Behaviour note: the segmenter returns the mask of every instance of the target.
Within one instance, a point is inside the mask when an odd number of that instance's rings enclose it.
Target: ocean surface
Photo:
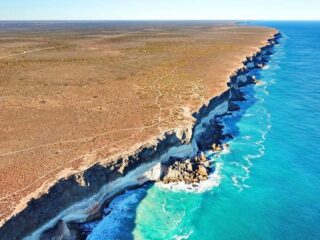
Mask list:
[[[233,134],[234,138],[229,143],[231,148],[218,156],[207,155],[216,161],[217,168],[210,181],[197,188],[181,190],[183,186],[178,189],[170,190],[158,184],[148,185],[138,189],[129,191],[115,199],[105,211],[109,215],[98,222],[92,223],[93,231],[87,238],[91,240],[114,239],[178,239],[221,240],[244,239],[248,240],[267,239],[320,239],[320,87],[320,22],[255,22],[251,24],[276,27],[283,35],[280,45],[275,47],[275,52],[268,66],[257,73],[257,79],[262,80],[263,84],[244,88],[248,101],[241,103],[241,111],[223,120],[228,128],[224,130]]]

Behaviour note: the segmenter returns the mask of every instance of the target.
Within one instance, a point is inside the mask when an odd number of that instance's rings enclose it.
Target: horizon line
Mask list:
[[[320,17],[319,19],[0,19],[0,21],[8,21],[6,22],[15,21],[22,21],[26,22],[37,21],[84,21],[320,21]]]

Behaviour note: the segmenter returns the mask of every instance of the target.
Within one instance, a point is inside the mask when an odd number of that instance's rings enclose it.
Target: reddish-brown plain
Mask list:
[[[274,29],[251,27],[242,27],[224,23],[179,23],[127,24],[101,23],[84,25],[55,23],[46,27],[40,24],[0,28],[0,199],[0,219],[2,223],[14,214],[24,208],[26,202],[40,194],[60,178],[82,171],[90,166],[144,143],[170,129],[189,126],[194,121],[190,115],[211,98],[227,89],[228,76],[240,66],[245,57],[253,54],[275,33]]]

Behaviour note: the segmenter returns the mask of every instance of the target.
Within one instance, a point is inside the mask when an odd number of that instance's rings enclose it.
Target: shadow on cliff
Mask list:
[[[232,113],[231,115],[224,116],[220,117],[220,118],[224,124],[223,125],[225,129],[224,128],[224,132],[227,134],[227,138],[223,142],[227,142],[233,138],[235,138],[240,135],[240,130],[238,126],[238,124],[246,113],[248,109],[249,109],[254,105],[256,104],[259,99],[257,97],[255,87],[257,87],[253,84],[251,84],[244,87],[240,88],[241,92],[243,93],[246,100],[242,101],[239,101],[233,102],[240,106],[240,110]],[[261,78],[260,70],[256,70],[251,72],[252,75],[256,76],[257,80]]]
[[[112,200],[108,206],[104,209],[103,218],[97,221],[81,225],[82,232],[84,236],[88,236],[87,240],[92,240],[129,239],[134,239],[133,232],[136,226],[137,210],[140,204],[147,195],[149,190],[153,185],[153,183],[148,183],[140,187],[132,190],[128,190],[123,193]],[[235,102],[241,106],[240,110],[232,113],[232,115],[227,115],[228,121],[227,125],[228,129],[227,133],[233,136],[231,137],[236,137],[240,134],[240,130],[237,124],[250,107],[254,105],[258,100],[256,97],[256,92],[253,84],[241,88],[241,91],[245,93],[245,97],[247,100],[240,102]],[[227,116],[220,116],[219,119],[223,119]],[[254,74],[258,77],[260,77],[258,73]],[[228,138],[224,141],[227,142]]]
[[[83,239],[94,240],[106,240],[117,239],[121,240],[123,239],[127,240],[134,239],[133,232],[136,226],[135,222],[137,214],[138,207],[142,201],[148,194],[148,190],[152,187],[153,183],[148,183],[140,187],[135,189],[127,190],[123,193],[116,197],[105,207],[103,211],[103,215],[102,219],[92,222],[80,225],[81,230]]]
[[[258,100],[255,96],[256,90],[255,92],[254,85],[248,85],[250,86],[243,87],[242,90],[245,94],[245,96],[246,100],[241,102],[234,102],[240,106],[240,110],[234,113],[223,120],[222,121],[228,123],[223,127],[227,127],[226,133],[231,135],[232,137],[230,138],[234,138],[240,135],[240,130],[237,124],[239,122],[240,122],[243,117],[251,106],[255,105]],[[226,142],[229,140],[228,137]],[[224,118],[223,116],[222,119]]]

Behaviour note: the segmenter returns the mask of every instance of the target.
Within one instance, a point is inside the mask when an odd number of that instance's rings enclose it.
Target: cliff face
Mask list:
[[[192,129],[180,130],[173,130],[164,134],[153,145],[142,146],[133,154],[127,157],[120,157],[116,162],[104,165],[95,165],[80,174],[73,175],[56,183],[49,191],[40,198],[31,200],[25,209],[9,220],[0,228],[0,239],[20,239],[25,237],[29,239],[38,239],[47,230],[59,224],[65,226],[61,232],[68,232],[65,223],[78,222],[84,222],[99,217],[103,205],[114,196],[128,188],[140,185],[148,181],[156,181],[160,178],[162,170],[162,163],[168,161],[170,157],[185,158],[195,156],[199,150],[204,150],[213,144],[220,144],[221,135],[213,133],[217,130],[212,124],[212,120],[217,116],[225,115],[228,111],[236,108],[232,101],[245,99],[239,88],[245,85],[254,83],[255,79],[249,74],[250,70],[263,67],[268,61],[274,45],[278,43],[280,36],[279,32],[273,38],[268,40],[268,44],[253,56],[249,57],[243,62],[244,66],[231,76],[228,90],[210,100],[208,104],[200,108],[198,112],[194,114],[196,121]]]

